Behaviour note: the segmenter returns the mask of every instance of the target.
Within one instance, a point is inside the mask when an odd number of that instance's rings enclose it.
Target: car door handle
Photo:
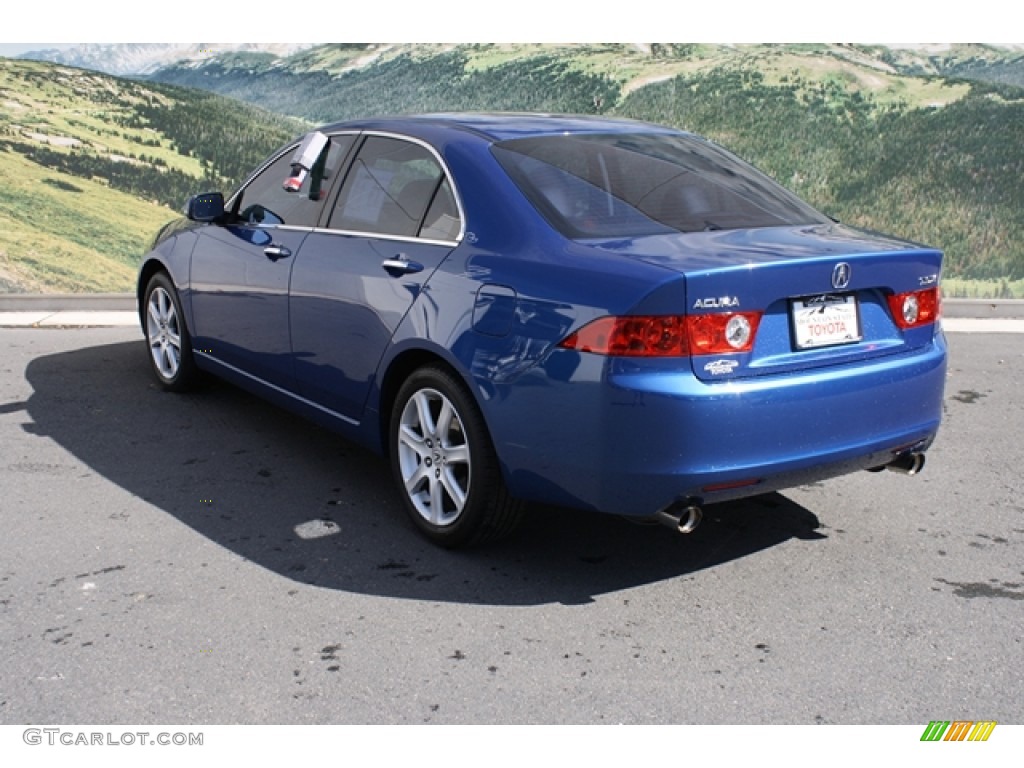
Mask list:
[[[291,255],[291,251],[287,247],[276,245],[272,245],[264,248],[264,254],[273,261],[283,258],[289,257]]]
[[[423,265],[417,262],[409,260],[401,254],[393,258],[387,259],[380,264],[387,272],[393,276],[397,276],[419,272],[424,269]]]

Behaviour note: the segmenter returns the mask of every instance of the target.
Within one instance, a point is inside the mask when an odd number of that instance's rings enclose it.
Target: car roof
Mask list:
[[[320,128],[325,132],[344,130],[381,130],[416,135],[425,130],[442,128],[472,133],[494,142],[516,138],[585,133],[645,133],[676,134],[685,133],[676,129],[629,119],[598,116],[537,113],[461,113],[438,113],[364,119],[339,122]]]

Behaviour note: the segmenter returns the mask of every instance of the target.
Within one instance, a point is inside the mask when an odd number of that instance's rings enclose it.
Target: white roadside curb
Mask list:
[[[945,331],[953,333],[1024,333],[1024,318],[1001,317],[999,318],[942,318],[942,324]]]
[[[138,314],[131,311],[95,311],[67,310],[63,311],[0,312],[0,327],[125,327],[130,326],[141,327]]]

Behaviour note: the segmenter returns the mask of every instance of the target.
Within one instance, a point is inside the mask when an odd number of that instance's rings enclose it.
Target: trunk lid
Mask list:
[[[837,225],[808,226],[702,232],[601,243],[598,247],[684,274],[686,285],[686,304],[678,313],[696,315],[729,312],[763,312],[751,352],[691,357],[694,374],[704,380],[717,381],[847,363],[866,358],[902,353],[930,343],[936,329],[934,324],[901,331],[894,320],[886,297],[938,286],[943,253],[921,245]]]

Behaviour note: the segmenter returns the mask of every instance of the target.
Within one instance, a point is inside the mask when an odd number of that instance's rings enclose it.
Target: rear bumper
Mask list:
[[[925,347],[847,365],[725,382],[701,382],[688,371],[672,370],[663,362],[612,359],[557,349],[542,366],[505,387],[484,406],[511,492],[522,498],[628,515],[647,516],[682,498],[712,503],[799,485],[887,463],[897,453],[928,448],[940,424],[947,349],[941,331]],[[742,487],[714,488],[727,484],[755,481]],[[530,420],[510,416],[530,412]]]

